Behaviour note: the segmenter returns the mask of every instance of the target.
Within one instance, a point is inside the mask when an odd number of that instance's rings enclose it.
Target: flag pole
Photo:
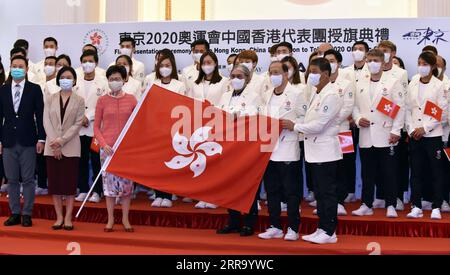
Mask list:
[[[103,172],[106,171],[106,170],[110,163],[112,158],[114,155],[117,149],[121,143],[128,130],[135,118],[140,109],[148,94],[151,88],[151,85],[150,88],[146,91],[142,97],[142,98],[138,103],[135,109],[120,134],[113,147],[113,153],[112,155],[107,157],[101,169],[93,183],[87,195],[79,209],[75,217],[76,218],[78,218],[86,203],[94,189],[94,188]]]

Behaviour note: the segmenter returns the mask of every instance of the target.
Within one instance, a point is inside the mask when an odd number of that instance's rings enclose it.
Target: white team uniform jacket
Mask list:
[[[211,84],[207,81],[203,81],[199,84],[194,83],[192,89],[188,91],[188,96],[201,101],[205,101],[205,100],[209,101],[212,105],[217,106],[223,94],[230,89],[230,83],[228,78],[222,77],[222,79],[219,83]]]
[[[348,118],[352,115],[355,102],[354,98],[355,92],[355,86],[353,81],[349,80],[350,74],[343,74],[342,75],[340,71],[336,80],[333,84],[338,92],[340,97],[343,101],[343,106],[339,114],[338,121],[340,125],[340,132],[350,131],[350,124]]]

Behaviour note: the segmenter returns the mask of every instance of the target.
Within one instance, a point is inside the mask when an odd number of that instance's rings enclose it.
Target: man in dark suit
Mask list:
[[[31,217],[34,203],[35,193],[35,187],[34,176],[36,161],[36,153],[42,153],[46,137],[43,125],[43,111],[44,107],[43,96],[40,86],[32,83],[27,80],[28,62],[26,58],[22,56],[16,56],[11,59],[11,77],[13,78],[0,88],[0,151],[3,155],[5,173],[9,183],[8,189],[9,199],[9,204],[12,215],[3,225],[10,226],[21,224],[25,227],[32,227],[32,222]],[[23,209],[21,212],[20,195],[20,179],[22,180],[24,201]]]

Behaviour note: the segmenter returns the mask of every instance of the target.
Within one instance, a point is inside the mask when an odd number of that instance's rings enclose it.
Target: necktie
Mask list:
[[[16,85],[15,87],[14,100],[13,98],[14,109],[17,114],[20,104],[20,92],[21,88],[20,85]]]

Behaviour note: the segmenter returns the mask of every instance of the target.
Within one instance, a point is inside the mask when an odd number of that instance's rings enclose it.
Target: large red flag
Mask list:
[[[236,120],[234,116],[212,106],[207,102],[200,102],[153,85],[132,116],[115,146],[116,150],[105,171],[155,189],[211,203],[244,212],[248,212],[251,206],[271,155],[271,150],[275,145],[280,133],[278,120],[260,116],[240,118]]]

